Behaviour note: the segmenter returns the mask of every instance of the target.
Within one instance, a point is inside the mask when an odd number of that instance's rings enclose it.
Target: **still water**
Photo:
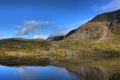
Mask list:
[[[27,66],[13,67],[9,67],[0,65],[0,80],[80,80],[78,76],[77,76],[73,73],[69,71],[63,67],[53,66]]]

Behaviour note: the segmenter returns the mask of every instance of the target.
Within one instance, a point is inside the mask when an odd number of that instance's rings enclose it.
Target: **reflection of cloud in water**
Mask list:
[[[65,79],[69,78],[69,79],[73,77],[71,77],[73,74],[72,75],[68,73],[70,72],[65,69],[66,68],[60,67],[51,66],[43,67],[35,67],[29,66],[31,67],[21,67],[19,68],[19,72],[21,76],[22,80],[28,80],[41,79],[41,80],[45,79],[46,80],[47,79],[52,80],[50,79],[54,80],[52,79],[58,79],[60,77],[64,77],[64,79]],[[66,76],[70,76],[68,77],[66,78]]]
[[[19,70],[20,75],[22,79],[23,80],[32,80],[37,78],[38,74],[36,74],[38,70],[38,68],[34,67],[21,67],[17,70]]]
[[[77,79],[76,78],[74,75],[71,75],[69,74],[70,72],[66,70],[66,69],[62,67],[48,66],[45,67],[44,65],[44,67],[38,66],[39,67],[35,66],[29,66],[15,67],[10,67],[0,66],[0,71],[4,72],[4,75],[3,73],[1,74],[0,75],[0,80],[9,80],[7,79],[12,80],[72,80],[70,79],[74,80],[79,80],[77,76]],[[73,79],[69,76],[73,76],[75,78]],[[3,70],[3,71],[1,70],[2,68]],[[7,77],[4,77],[6,76],[7,74]],[[3,74],[4,76],[2,76]]]

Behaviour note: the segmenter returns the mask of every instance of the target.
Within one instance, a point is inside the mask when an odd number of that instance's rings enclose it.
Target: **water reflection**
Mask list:
[[[80,80],[79,77],[78,77],[74,74],[70,72],[66,69],[62,67],[50,66],[43,67],[39,66],[28,66],[16,67],[12,67],[0,66],[0,80]]]
[[[100,66],[98,67],[94,67],[90,68],[92,67],[81,66],[80,68],[79,66],[79,72],[81,80],[120,80],[120,75],[119,71],[120,70],[116,71],[117,68],[114,69],[114,67],[104,67]]]
[[[116,73],[112,75],[110,79],[111,80],[120,80],[120,73]]]

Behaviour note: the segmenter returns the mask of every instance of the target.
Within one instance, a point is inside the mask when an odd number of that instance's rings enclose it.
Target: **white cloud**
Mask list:
[[[120,0],[113,0],[111,1],[107,4],[99,8],[100,11],[107,12],[116,10],[120,9]]]
[[[33,32],[34,33],[36,29],[40,28],[43,24],[48,24],[48,22],[44,21],[43,22],[37,21],[33,21],[35,20],[31,21],[25,21],[23,25],[21,25],[15,26],[20,29],[19,31],[15,32],[15,36],[26,35],[30,33],[28,32]]]
[[[39,22],[41,21],[27,21],[23,23],[25,24],[21,25],[15,26],[20,30],[14,33],[15,35],[16,36],[27,35],[32,33],[31,37],[32,35],[34,39],[38,38],[45,39],[52,36],[58,36],[65,35],[70,31],[79,27],[83,24],[89,20],[91,19],[88,19],[84,20],[78,21],[72,24],[66,25],[62,27],[55,25],[51,23],[49,23],[45,21]],[[45,34],[47,35],[44,35]]]
[[[47,39],[48,37],[48,35],[36,35],[32,38],[35,39]]]

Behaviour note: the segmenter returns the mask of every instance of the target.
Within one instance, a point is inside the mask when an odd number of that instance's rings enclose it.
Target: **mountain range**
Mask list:
[[[120,35],[120,10],[115,11],[106,13],[105,13],[98,15],[91,20],[86,23],[77,29],[75,30],[73,30],[66,35],[66,39],[82,40],[96,39],[102,41],[110,39],[113,35]]]
[[[58,39],[56,40],[61,40],[65,38],[65,39],[76,40],[85,40],[96,39],[100,41],[105,41],[111,39],[113,35],[120,35],[120,10],[116,10],[118,11],[109,12],[101,14],[98,15],[91,20],[84,24],[78,28],[69,32],[66,36],[62,36],[62,39],[61,36],[49,37],[48,40],[54,40]]]

